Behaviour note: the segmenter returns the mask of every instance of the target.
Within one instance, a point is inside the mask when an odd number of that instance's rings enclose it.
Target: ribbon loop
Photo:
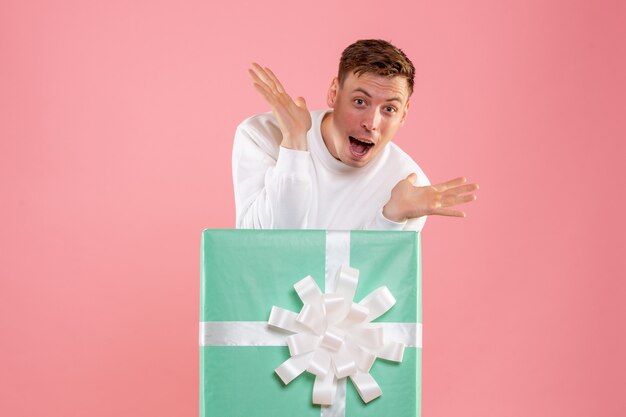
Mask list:
[[[403,358],[403,355],[405,347],[404,343],[398,342],[390,342],[386,344],[378,351],[377,356],[384,359],[396,362],[401,362]]]
[[[378,288],[363,299],[359,304],[369,309],[367,320],[370,321],[374,320],[386,312],[397,302],[387,287],[383,286]]]
[[[358,284],[359,270],[348,266],[342,266],[338,272],[338,277],[337,282],[336,289],[335,293],[342,296],[346,299],[348,303],[352,303],[356,290]]]
[[[299,332],[303,330],[302,326],[296,322],[298,315],[288,310],[279,307],[273,306],[271,310],[269,319],[268,320],[268,324],[275,327],[295,333]]]
[[[287,343],[291,356],[296,356],[301,354],[310,352],[315,350],[319,343],[319,339],[313,335],[305,333],[300,333],[287,337]]]
[[[333,403],[337,387],[337,381],[335,375],[330,372],[323,376],[316,376],[316,377],[313,389],[313,403],[323,405],[330,405]]]
[[[366,403],[368,403],[383,394],[379,386],[374,379],[369,373],[357,372],[356,374],[350,377],[352,382],[356,388],[363,401]]]
[[[344,378],[348,376],[352,375],[357,372],[357,367],[355,362],[352,356],[345,346],[341,346],[343,347],[332,357],[335,370],[336,378]]]
[[[353,302],[345,319],[345,322],[352,325],[363,322],[366,320],[369,314],[369,309]]]
[[[317,306],[314,306],[309,304],[305,304],[303,308],[295,320],[313,331],[316,335],[323,333],[325,326],[324,319],[324,315],[321,308]]]
[[[372,366],[376,359],[376,354],[370,352],[362,347],[358,345],[353,343],[347,342],[346,345],[348,349],[352,354],[352,356],[355,360],[358,369],[363,372],[369,372]]]
[[[322,339],[319,345],[333,352],[337,352],[340,348],[343,342],[344,336],[343,332],[338,329],[328,329],[324,334]]]
[[[332,294],[324,294],[324,307],[326,314],[326,319],[328,324],[331,325],[339,323],[346,315],[348,311],[346,305],[345,298],[343,297]]]
[[[351,333],[351,335],[355,341],[362,345],[377,349],[383,345],[384,337],[384,332],[383,327],[379,326],[372,326],[370,327],[361,327],[354,329]]]
[[[275,369],[276,374],[280,377],[284,384],[288,384],[305,370],[312,354],[304,355],[305,356],[292,357],[282,363],[279,367]]]
[[[313,278],[309,275],[297,282],[294,287],[298,295],[305,305],[308,304],[313,304],[317,303],[321,299],[322,295],[321,291],[316,283]]]
[[[306,370],[310,373],[319,376],[325,376],[330,368],[331,358],[327,351],[321,349],[317,349],[314,353],[308,366]]]

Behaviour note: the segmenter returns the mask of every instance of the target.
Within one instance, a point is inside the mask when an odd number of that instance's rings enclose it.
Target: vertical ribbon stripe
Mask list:
[[[336,293],[336,289],[347,295],[354,296],[354,289],[338,288],[336,280],[339,271],[342,265],[350,265],[350,231],[326,231],[325,282],[325,293]],[[337,389],[335,395],[335,401],[330,405],[321,405],[321,417],[345,417],[346,401],[346,384],[347,380],[345,378],[338,380]]]

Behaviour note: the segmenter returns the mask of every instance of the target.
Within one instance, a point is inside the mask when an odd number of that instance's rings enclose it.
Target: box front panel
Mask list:
[[[325,231],[283,231],[211,230],[204,233],[202,250],[201,321],[266,321],[273,304],[298,313],[302,305],[293,288],[293,284],[308,274],[312,276],[324,291],[325,249]],[[201,416],[268,416],[281,417],[320,416],[320,407],[311,404],[314,377],[305,372],[285,387],[274,372],[275,368],[289,358],[288,347],[218,346],[200,347],[201,401]],[[376,321],[415,322],[420,316],[420,299],[419,236],[413,233],[393,232],[351,232],[350,265],[361,270],[355,300],[359,301],[376,288],[386,285],[397,300],[396,306]],[[378,359],[370,371],[383,390],[383,395],[369,404],[364,405],[351,382],[347,381],[346,415],[359,417],[390,415],[406,417],[419,415],[420,403],[421,348],[406,348],[403,362],[399,364]]]

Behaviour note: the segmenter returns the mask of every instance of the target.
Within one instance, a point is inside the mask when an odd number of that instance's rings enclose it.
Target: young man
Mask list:
[[[303,97],[292,100],[271,70],[256,64],[249,70],[254,86],[270,105],[273,112],[250,117],[239,125],[235,136],[233,154],[233,173],[236,207],[236,227],[241,228],[274,228],[352,230],[361,229],[384,230],[422,230],[427,215],[438,215],[464,217],[464,213],[449,207],[475,200],[476,184],[467,184],[463,177],[432,186],[418,165],[391,140],[406,119],[414,83],[414,66],[401,50],[383,40],[360,40],[349,46],[342,52],[338,76],[333,79],[327,94],[328,110],[309,112]]]

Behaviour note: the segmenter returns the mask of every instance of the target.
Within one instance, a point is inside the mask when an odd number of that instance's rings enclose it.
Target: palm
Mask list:
[[[305,100],[301,97],[293,99],[288,95],[279,80],[269,68],[264,68],[253,62],[252,69],[248,69],[253,82],[254,86],[270,105],[283,135],[283,139],[289,142],[301,142],[306,135],[306,133],[311,127],[311,117],[306,105]],[[302,145],[302,143],[298,143],[295,145]]]

